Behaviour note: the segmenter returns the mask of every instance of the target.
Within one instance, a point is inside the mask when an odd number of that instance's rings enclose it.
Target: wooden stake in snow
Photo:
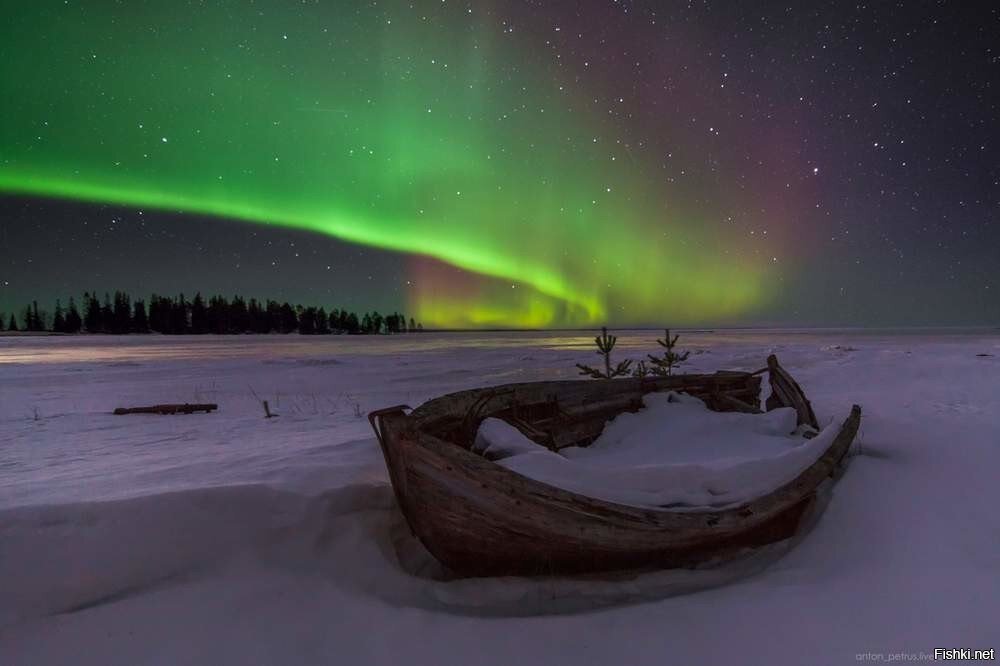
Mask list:
[[[195,412],[204,412],[208,413],[218,409],[218,404],[185,404],[162,404],[144,407],[116,408],[113,413],[117,415],[146,413],[153,414],[191,414]]]

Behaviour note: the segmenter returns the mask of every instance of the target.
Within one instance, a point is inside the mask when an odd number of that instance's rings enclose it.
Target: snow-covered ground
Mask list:
[[[803,385],[823,423],[857,402],[865,408],[858,452],[818,521],[796,543],[775,547],[721,568],[569,580],[482,579],[446,580],[404,528],[364,414],[371,409],[403,402],[414,405],[443,392],[496,383],[575,376],[574,362],[594,362],[588,334],[430,334],[376,338],[231,337],[227,338],[0,337],[0,664],[309,664],[313,663],[498,664],[848,663],[916,659],[937,647],[1000,648],[1000,336],[990,331],[953,333],[765,332],[682,333],[681,347],[696,351],[685,370],[758,369],[772,350]],[[184,401],[218,402],[219,412],[188,416],[112,416],[113,407]],[[654,332],[620,333],[618,357],[655,352]],[[264,419],[261,398],[281,417]]]

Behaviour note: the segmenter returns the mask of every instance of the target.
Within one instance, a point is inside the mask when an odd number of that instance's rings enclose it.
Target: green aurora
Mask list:
[[[586,85],[545,59],[526,55],[526,43],[507,36],[496,20],[463,8],[442,7],[427,15],[404,4],[330,10],[311,5],[287,11],[281,2],[219,3],[209,8],[169,2],[99,3],[100,9],[44,0],[20,4],[0,29],[0,192],[188,211],[318,232],[353,242],[434,259],[469,272],[472,288],[456,289],[442,281],[413,280],[407,311],[433,326],[541,326],[734,320],[762,304],[768,269],[733,246],[682,196],[667,196],[620,118],[594,112],[582,101],[591,94]]]

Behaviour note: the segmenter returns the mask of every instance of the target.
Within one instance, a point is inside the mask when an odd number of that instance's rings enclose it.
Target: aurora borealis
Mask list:
[[[906,227],[950,226],[969,209],[949,213],[919,201],[925,219],[905,221],[899,214],[917,203],[888,200],[927,190],[892,174],[910,160],[914,178],[949,184],[908,152],[903,123],[868,116],[907,106],[905,90],[885,97],[849,86],[851,68],[828,70],[826,86],[817,85],[816,64],[789,39],[772,45],[774,29],[790,31],[823,56],[857,57],[858,44],[811,33],[828,19],[818,12],[801,18],[802,26],[771,8],[758,16],[677,8],[661,12],[636,4],[515,3],[173,2],[84,3],[43,1],[12,4],[0,32],[2,119],[0,123],[0,194],[212,217],[292,232],[314,232],[341,242],[400,253],[405,282],[394,305],[434,326],[530,326],[725,323],[797,318],[816,299],[864,289],[887,258],[903,253]],[[975,201],[982,226],[969,226],[980,242],[960,259],[978,268],[983,239],[996,240],[996,186],[986,196],[964,195],[960,179],[948,199]],[[992,276],[975,271],[960,278],[975,287],[962,306],[979,307],[991,297]],[[9,302],[31,295],[22,263]],[[291,269],[282,279],[295,284],[332,278]],[[881,282],[889,293],[905,288],[909,277]],[[937,263],[945,274],[958,258],[953,251]],[[992,144],[971,157],[976,163],[996,154]],[[146,277],[127,287],[142,289],[165,277]],[[734,20],[742,37],[722,29]]]

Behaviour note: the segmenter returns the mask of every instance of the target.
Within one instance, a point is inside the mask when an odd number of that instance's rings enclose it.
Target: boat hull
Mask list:
[[[815,500],[817,488],[840,468],[860,424],[860,408],[855,406],[833,442],[819,460],[789,483],[747,504],[720,510],[679,510],[633,507],[587,497],[530,479],[432,434],[425,414],[381,413],[376,429],[398,502],[414,534],[439,561],[458,575],[548,575],[650,567],[665,568],[689,566],[792,537]]]

